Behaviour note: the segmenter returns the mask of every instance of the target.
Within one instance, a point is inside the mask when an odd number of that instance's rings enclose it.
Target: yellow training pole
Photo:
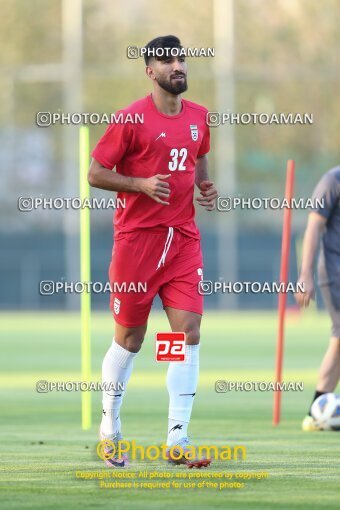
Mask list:
[[[91,382],[91,335],[90,330],[91,326],[90,322],[91,316],[91,295],[90,290],[81,293],[81,381]],[[80,207],[80,278],[81,282],[91,282],[91,277],[90,237],[90,209],[87,207]],[[81,126],[79,132],[79,174],[80,196],[82,202],[90,197],[90,188],[88,183],[87,176],[89,165],[89,153],[90,149],[89,138],[89,128],[86,126]],[[91,428],[91,391],[82,391],[82,429],[87,430]]]

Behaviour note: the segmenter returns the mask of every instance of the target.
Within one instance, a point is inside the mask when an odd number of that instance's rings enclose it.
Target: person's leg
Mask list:
[[[169,446],[175,443],[180,439],[187,436],[187,430],[190,419],[199,376],[199,350],[200,332],[201,314],[190,312],[169,307],[165,307],[168,318],[172,331],[182,332],[186,333],[185,362],[170,362],[167,375],[167,386],[169,394],[169,415],[167,445]]]
[[[317,384],[316,389],[312,403],[321,395],[327,393],[333,392],[337,385],[340,378],[340,338],[332,336],[327,350],[325,354],[320,367],[318,380]],[[311,411],[308,412],[311,414]]]
[[[329,345],[323,359],[320,367],[318,380],[315,393],[311,405],[322,394],[334,391],[340,378],[340,306],[335,306],[334,302],[336,299],[332,293],[332,288],[328,285],[322,285],[320,288],[323,300],[327,311],[331,319],[332,326],[331,329],[331,337]],[[311,417],[311,406],[308,413]]]
[[[340,377],[340,338],[335,337],[331,337],[329,345],[322,362],[319,373],[319,377],[317,387],[317,391],[325,393],[333,392],[336,387]]]
[[[155,270],[148,265],[149,257],[155,250],[153,237],[145,233],[134,232],[121,238],[115,240],[109,272],[109,280],[113,289],[110,298],[110,305],[115,323],[115,333],[113,341],[104,358],[102,366],[102,382],[116,386],[116,391],[106,391],[104,386],[102,405],[103,409],[100,431],[102,436],[110,438],[119,435],[121,431],[120,410],[128,381],[133,367],[133,361],[141,347],[147,327],[147,322],[153,299],[158,290],[152,282],[152,277]],[[147,292],[123,292],[124,285],[141,281],[147,282]],[[156,267],[155,259],[152,264]]]
[[[141,347],[147,327],[147,324],[133,328],[128,328],[116,323],[115,328],[115,336],[111,345],[104,358],[102,366],[102,380],[104,384],[111,385],[115,390],[108,386],[109,390],[103,392],[103,412],[101,426],[101,434],[106,437],[115,436],[121,432],[120,410],[128,381],[132,371],[134,358],[139,351]]]

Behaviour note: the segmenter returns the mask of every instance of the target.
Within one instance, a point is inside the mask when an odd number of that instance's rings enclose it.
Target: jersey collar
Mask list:
[[[182,104],[182,108],[178,115],[167,115],[160,112],[157,108],[153,100],[151,92],[147,97],[150,105],[153,111],[160,116],[171,120],[173,119],[177,119],[183,116],[185,112],[186,109],[185,100],[181,99]]]

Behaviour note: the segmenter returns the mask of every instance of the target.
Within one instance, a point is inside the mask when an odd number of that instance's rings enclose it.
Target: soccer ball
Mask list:
[[[333,393],[328,393],[320,396],[315,400],[312,406],[311,411],[312,416],[316,421],[318,427],[322,430],[327,430],[340,431],[340,396]]]

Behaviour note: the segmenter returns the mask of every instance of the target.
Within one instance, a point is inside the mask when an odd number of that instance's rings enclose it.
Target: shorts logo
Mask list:
[[[170,332],[168,333],[156,333],[156,361],[185,361],[185,332]]]
[[[120,310],[121,301],[116,297],[115,296],[114,303],[114,312],[117,316],[119,314]]]
[[[203,280],[203,272],[202,268],[198,268],[197,270],[197,274],[201,277],[201,280]]]
[[[197,141],[198,139],[198,130],[197,125],[190,125],[191,135],[193,141]]]

